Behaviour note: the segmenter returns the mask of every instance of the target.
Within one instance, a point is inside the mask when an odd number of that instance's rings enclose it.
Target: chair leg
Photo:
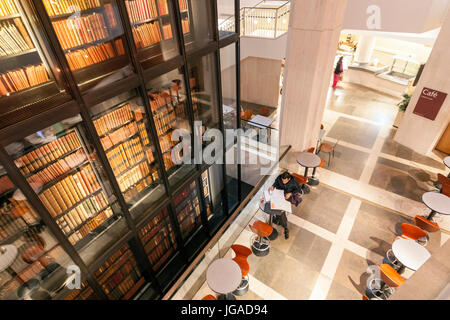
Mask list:
[[[331,153],[329,153],[329,158],[328,167],[329,167],[331,159]]]

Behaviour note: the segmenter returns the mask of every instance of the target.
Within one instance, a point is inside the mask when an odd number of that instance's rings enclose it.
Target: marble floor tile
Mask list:
[[[341,140],[357,145],[367,148],[372,148],[374,144],[381,127],[379,126],[343,117],[339,117],[338,119],[328,133],[327,136],[338,140]]]

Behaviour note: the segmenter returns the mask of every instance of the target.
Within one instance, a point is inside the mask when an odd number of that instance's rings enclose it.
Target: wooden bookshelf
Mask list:
[[[185,188],[174,200],[174,205],[176,208],[175,210],[180,227],[183,238],[187,238],[191,232],[200,221],[200,210],[199,203],[198,194],[195,181],[190,186]]]

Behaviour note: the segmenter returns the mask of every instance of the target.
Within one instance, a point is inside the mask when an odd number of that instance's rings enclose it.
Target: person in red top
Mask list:
[[[335,89],[338,83],[341,78],[343,71],[343,56],[341,56],[338,61],[335,68],[334,72],[333,85],[332,84],[333,89]]]

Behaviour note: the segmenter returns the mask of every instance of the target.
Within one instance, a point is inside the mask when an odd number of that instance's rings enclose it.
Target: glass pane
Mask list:
[[[224,191],[224,183],[222,167],[223,165],[214,164],[207,170],[202,173],[202,178],[203,194],[205,198],[206,210],[209,222],[213,229],[218,226],[226,217],[226,213],[224,208],[224,204],[223,200],[225,196]]]
[[[218,20],[219,38],[221,39],[233,34],[236,32],[235,23],[235,0],[217,0]]]
[[[67,254],[61,247],[52,233],[29,203],[21,191],[12,182],[2,167],[0,167],[0,290],[0,300],[14,300],[18,299],[45,300],[54,298],[59,288],[63,287],[69,276],[66,272],[67,267],[74,264]]]
[[[44,5],[67,60],[75,78],[83,90],[99,88],[123,78],[132,72],[128,56],[125,51],[126,42],[116,3],[114,0],[103,1],[97,0],[91,0],[87,1],[79,0],[68,1],[64,0],[43,0]]]
[[[108,298],[112,300],[131,300],[146,282],[143,276],[137,266],[136,260],[128,244],[125,244],[108,258],[98,269],[94,274],[95,277],[101,286]]]
[[[174,185],[183,180],[183,178],[195,168],[193,164],[187,164],[192,155],[183,153],[183,146],[190,143],[192,132],[187,111],[185,88],[183,78],[183,74],[178,70],[174,70],[147,83],[147,87],[149,90],[149,97],[154,121],[158,135],[159,142],[163,157],[164,163],[164,167],[169,176],[169,184]]]
[[[139,58],[145,69],[174,57],[179,54],[177,46],[173,34],[173,26],[169,12],[169,4],[167,0],[126,0],[125,3],[132,28],[133,36],[138,53]]]
[[[55,81],[53,71],[57,69],[47,63],[44,56],[43,49],[37,39],[32,27],[26,18],[22,7],[17,1],[11,0],[0,0],[0,32],[2,40],[0,44],[0,102],[2,109],[2,113],[9,111],[13,108],[35,102],[56,94],[60,91]]]
[[[177,246],[173,229],[168,214],[167,207],[158,214],[139,231],[139,236],[146,252],[155,272],[159,270],[169,259],[175,253]]]
[[[184,36],[185,45],[188,52],[205,46],[213,40],[213,23],[212,18],[213,16],[212,1],[198,0],[178,0],[181,14],[182,29]]]
[[[155,158],[156,151],[154,142],[149,132],[149,126],[145,109],[142,99],[135,90],[118,96],[95,106],[90,110],[93,117],[93,122],[101,142],[126,202],[130,205],[132,213],[143,213],[150,205],[159,201],[165,192],[161,179],[160,167]]]
[[[225,129],[237,129],[237,115],[236,70],[236,55],[235,44],[230,45],[220,49],[221,78],[222,93],[223,111],[223,120]],[[227,145],[231,144],[234,142],[230,141]]]
[[[208,54],[197,61],[193,63],[189,64],[189,77],[194,113],[194,120],[202,122],[202,126],[206,129],[219,127],[219,113],[217,92],[216,69],[216,63],[214,54]]]
[[[13,157],[16,165],[28,181],[60,228],[77,250],[82,250],[81,256],[101,253],[108,244],[102,242],[105,238],[112,242],[111,234],[103,235],[119,218],[120,209],[112,193],[111,188],[97,160],[97,156],[85,134],[86,130],[80,115],[57,122],[53,125],[28,136],[21,140],[11,144],[7,148],[8,153]],[[84,247],[92,241],[96,242],[93,251]]]
[[[174,208],[175,206],[175,211],[182,235],[183,240],[187,239],[191,235],[202,226],[200,214],[201,211],[198,194],[199,194],[198,187],[195,181],[194,181],[179,194],[175,198],[173,202]]]

